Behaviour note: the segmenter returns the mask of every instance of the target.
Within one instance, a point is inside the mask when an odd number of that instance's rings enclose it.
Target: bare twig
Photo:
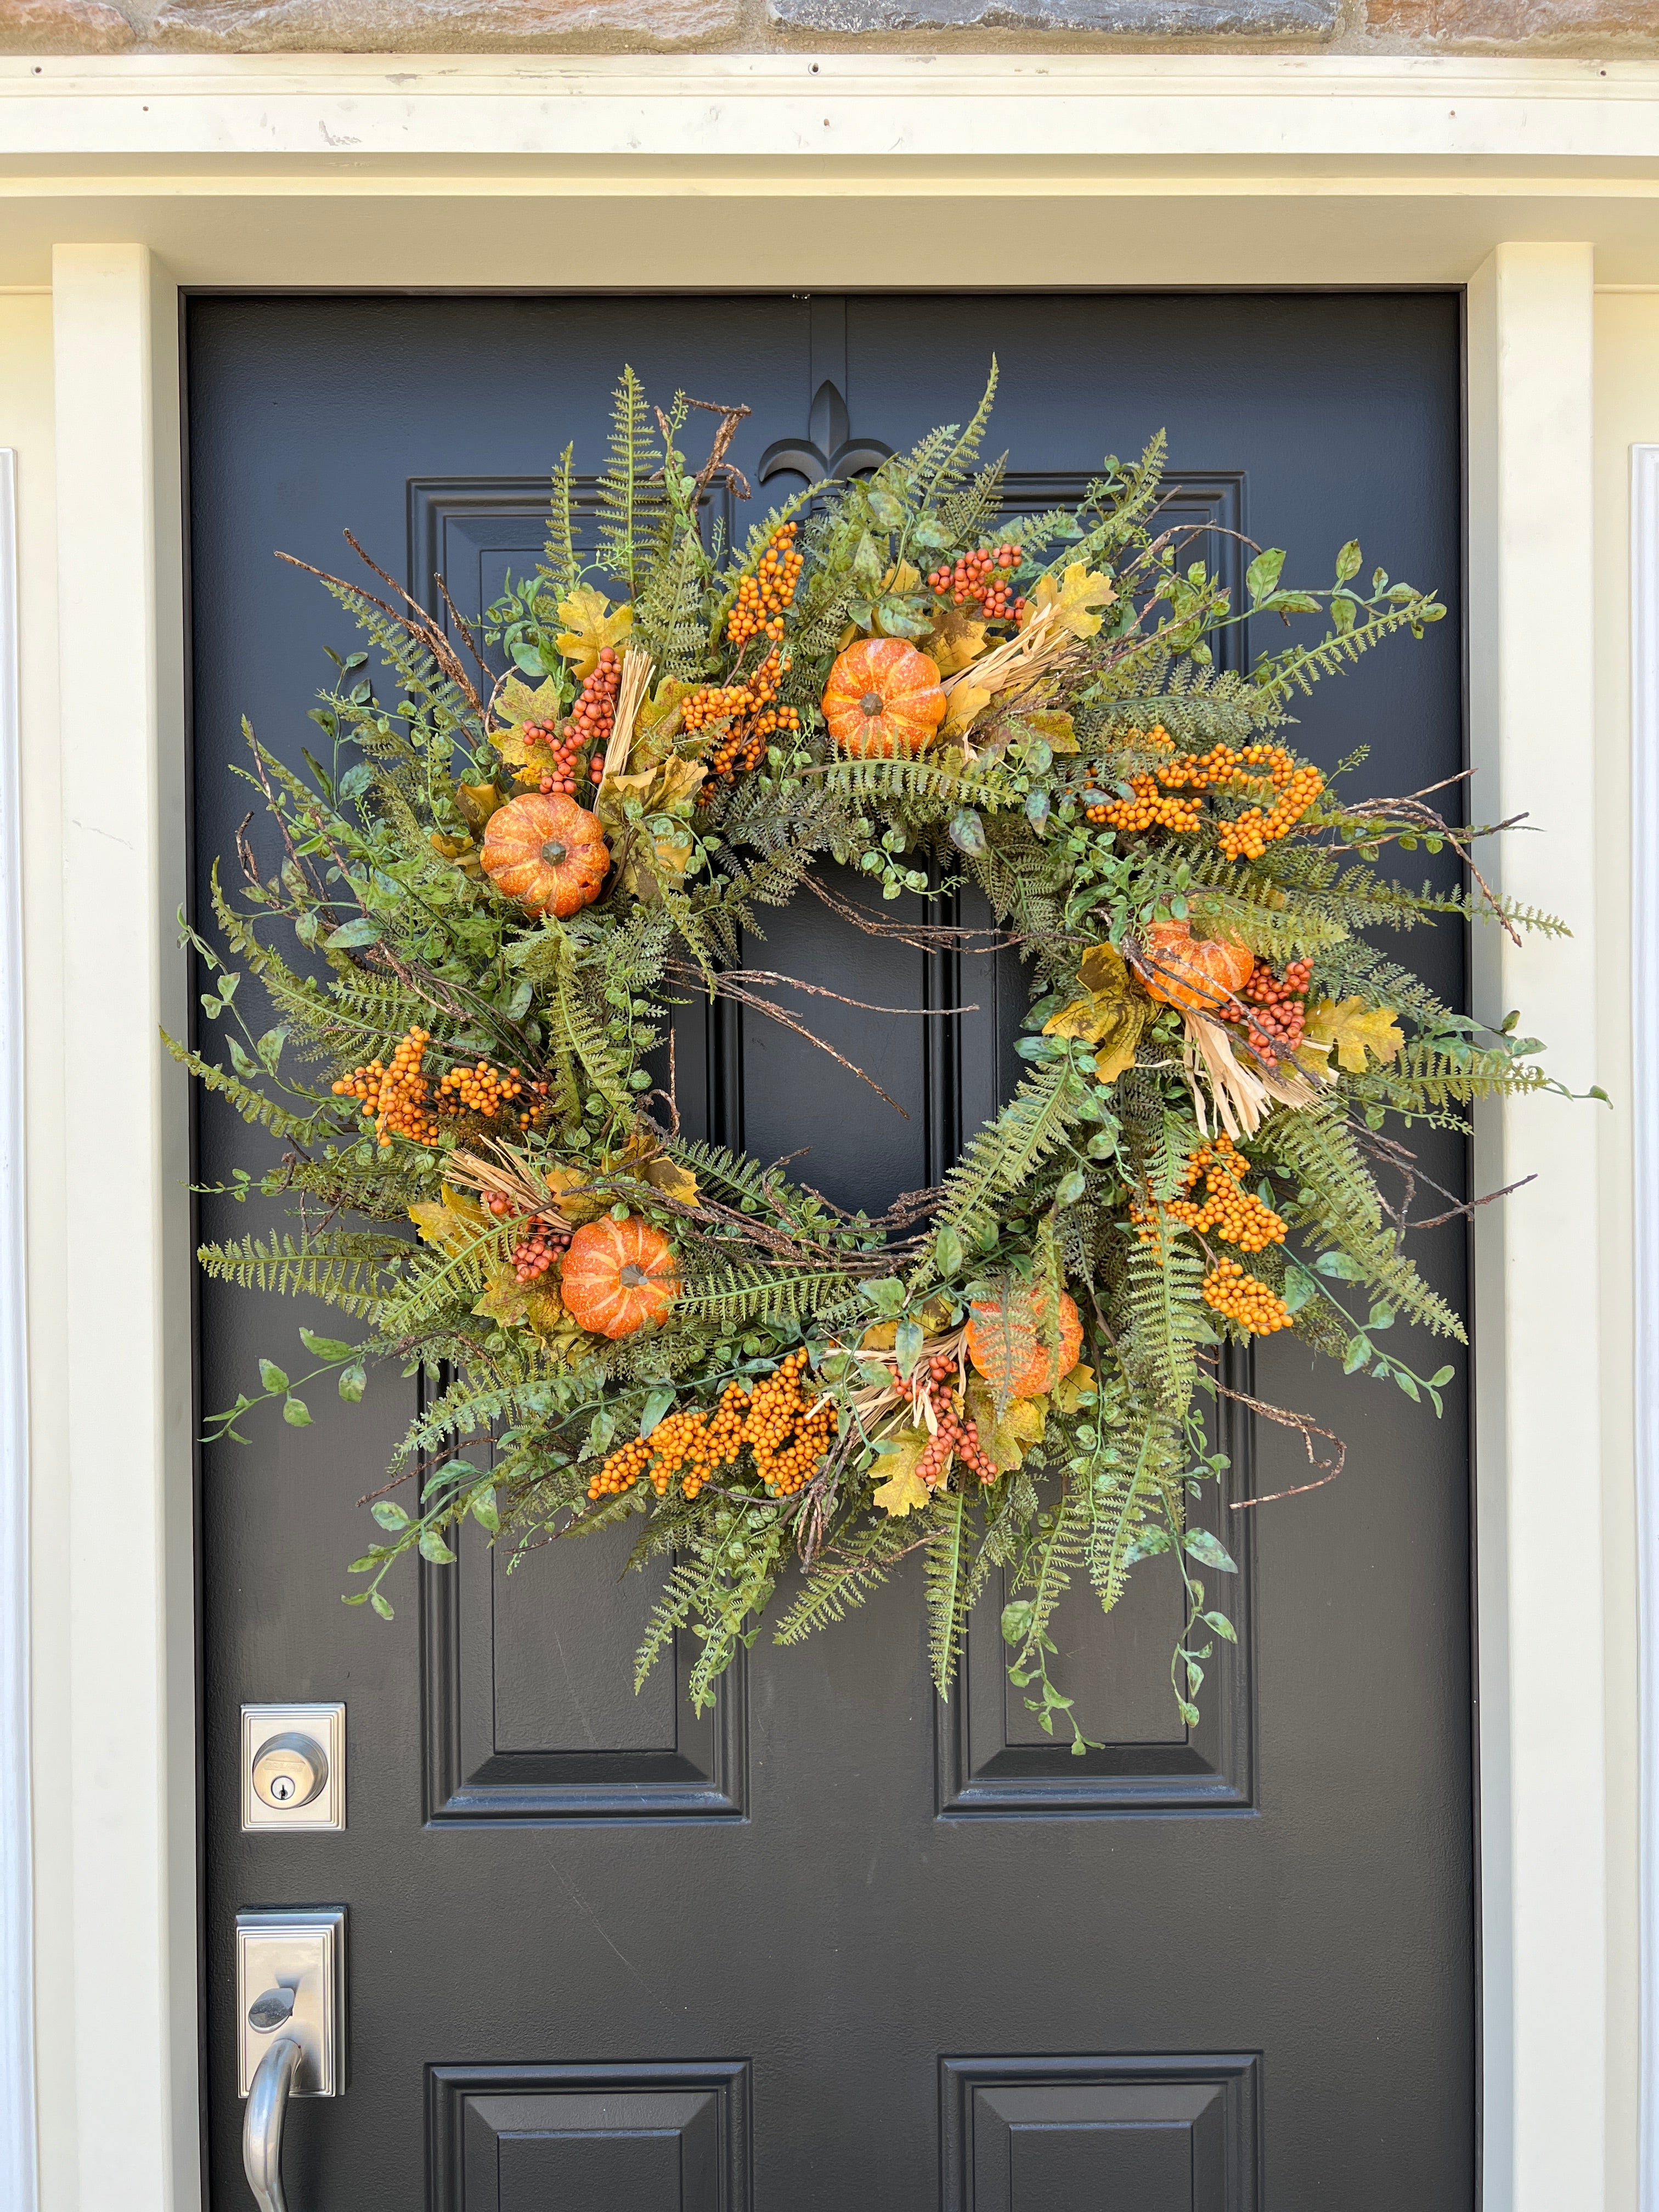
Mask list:
[[[838,916],[866,935],[891,939],[923,952],[954,951],[980,954],[1018,949],[1025,939],[995,927],[976,927],[961,925],[908,923],[882,916],[838,893],[808,872],[802,884]]]
[[[1346,1448],[1340,1437],[1309,1418],[1232,1389],[1213,1377],[1210,1384],[1219,1395],[1241,1404],[1261,1417],[1300,1434],[1310,1465],[1323,1471],[1312,1481],[1261,1496],[1230,1500],[1230,1510],[1237,1511],[1304,1493],[1335,1480],[1344,1468]],[[1313,1437],[1321,1437],[1335,1448],[1335,1460],[1322,1459],[1315,1452]]]

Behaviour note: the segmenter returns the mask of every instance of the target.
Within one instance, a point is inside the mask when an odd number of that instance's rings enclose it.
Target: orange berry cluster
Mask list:
[[[437,1101],[440,1110],[474,1113],[485,1119],[495,1119],[503,1106],[522,1095],[525,1086],[520,1069],[501,1070],[482,1057],[475,1064],[454,1066],[441,1079]],[[521,1125],[527,1124],[528,1115],[520,1115]]]
[[[803,568],[802,557],[794,547],[797,525],[793,522],[783,525],[770,540],[756,574],[740,579],[736,602],[726,621],[727,641],[740,648],[762,634],[775,642],[781,641],[784,633],[783,615],[793,601]]]
[[[631,1488],[644,1476],[653,1457],[655,1431],[652,1440],[634,1438],[607,1457],[599,1471],[591,1479],[586,1494],[591,1502],[609,1495],[618,1495]]]
[[[422,1145],[436,1145],[439,1133],[422,1063],[430,1034],[416,1026],[396,1046],[389,1067],[377,1059],[333,1083],[333,1095],[361,1099],[362,1115],[374,1122],[378,1144],[388,1148],[394,1134]]]
[[[745,1395],[739,1385],[729,1384],[713,1417],[696,1409],[670,1413],[659,1421],[647,1440],[635,1440],[610,1457],[588,1486],[590,1498],[621,1492],[648,1474],[658,1497],[664,1495],[677,1478],[688,1501],[695,1498],[720,1468],[734,1462],[742,1447]]]
[[[1267,963],[1258,959],[1254,971],[1238,997],[1244,1004],[1234,1004],[1222,1011],[1221,1019],[1248,1024],[1249,1041],[1268,1067],[1276,1066],[1279,1054],[1292,1054],[1304,1040],[1307,995],[1311,982],[1312,962],[1305,958],[1290,963],[1279,977]]]
[[[530,723],[524,726],[524,738],[527,749],[544,744],[550,749],[550,757],[541,775],[539,787],[543,795],[557,793],[574,797],[576,791],[576,763],[587,738],[586,726],[573,719],[566,724],[562,737],[553,722]]]
[[[809,1357],[805,1346],[791,1352],[771,1375],[761,1378],[754,1387],[744,1432],[762,1481],[775,1496],[790,1496],[804,1486],[836,1431],[836,1413],[827,1401],[810,1407],[801,1393],[800,1381]]]
[[[439,1143],[439,1112],[449,1116],[469,1112],[493,1120],[520,1098],[526,1102],[515,1111],[519,1127],[528,1129],[538,1119],[550,1090],[546,1081],[526,1082],[520,1068],[499,1069],[484,1059],[452,1069],[441,1079],[434,1099],[423,1065],[430,1033],[416,1026],[396,1046],[389,1067],[377,1059],[333,1083],[333,1095],[360,1098],[364,1116],[374,1121],[379,1145],[388,1147],[394,1134],[429,1147]]]
[[[1201,1176],[1206,1194],[1203,1200],[1176,1199],[1164,1208],[1171,1218],[1200,1235],[1212,1233],[1246,1251],[1255,1252],[1284,1241],[1287,1231],[1284,1220],[1243,1186],[1250,1165],[1224,1134],[1195,1150],[1188,1158],[1183,1179],[1188,1190],[1195,1190]]]
[[[1323,789],[1323,777],[1316,769],[1296,763],[1282,748],[1255,743],[1236,749],[1223,741],[1203,755],[1176,755],[1151,770],[1129,776],[1129,798],[1088,793],[1085,812],[1089,822],[1130,835],[1158,829],[1176,835],[1196,832],[1201,822],[1201,793],[1244,784],[1267,782],[1278,795],[1269,812],[1254,805],[1236,821],[1220,821],[1217,826],[1218,842],[1228,860],[1261,859],[1267,843],[1285,837]],[[1143,741],[1160,748],[1173,744],[1160,724]]]
[[[915,1469],[932,1490],[943,1481],[953,1455],[986,1486],[997,1479],[997,1469],[981,1445],[975,1420],[961,1419],[954,1384],[957,1364],[947,1355],[935,1355],[925,1366],[919,1364],[912,1376],[912,1396],[918,1405],[926,1398],[934,1413],[938,1425]]]
[[[1184,763],[1174,759],[1156,771],[1136,774],[1127,779],[1131,797],[1122,798],[1096,792],[1085,794],[1085,817],[1092,823],[1131,835],[1159,829],[1176,835],[1196,831],[1201,820],[1201,802],[1197,795],[1184,799],[1158,787],[1160,778],[1177,787],[1187,780],[1174,774]],[[1131,731],[1129,743],[1173,750],[1173,742],[1160,724],[1145,736]]]
[[[1006,541],[996,548],[982,547],[959,557],[952,567],[942,566],[928,576],[929,587],[939,596],[949,595],[957,607],[975,602],[987,619],[1012,618],[1018,623],[1027,606],[1024,597],[1012,597],[1006,572],[1018,568],[1024,556],[1020,547]]]
[[[522,1285],[539,1279],[569,1247],[573,1232],[555,1215],[544,1212],[523,1217],[525,1224],[517,1242],[512,1246],[510,1257],[518,1281]],[[488,1210],[500,1219],[514,1210],[507,1196],[495,1193],[485,1200]]]
[[[589,768],[590,779],[597,784],[603,777],[603,753],[613,726],[622,668],[621,656],[609,645],[600,650],[595,668],[585,681],[566,726],[566,742],[572,763],[582,746],[592,744],[594,748]]]
[[[1201,1288],[1203,1299],[1212,1310],[1252,1334],[1265,1335],[1291,1328],[1292,1317],[1282,1299],[1261,1280],[1247,1273],[1237,1261],[1224,1257],[1205,1278]]]
[[[750,676],[728,686],[701,686],[683,702],[683,726],[690,734],[722,720],[730,725],[717,744],[708,763],[715,778],[726,781],[756,769],[764,757],[770,737],[780,730],[798,734],[801,725],[797,709],[775,704],[783,672],[781,658],[775,648]],[[712,796],[712,785],[705,783],[702,794],[704,803]]]
[[[1217,840],[1228,860],[1261,859],[1267,843],[1285,838],[1308,811],[1324,787],[1322,772],[1310,765],[1297,763],[1282,748],[1255,744],[1243,748],[1242,758],[1247,770],[1255,770],[1250,780],[1269,781],[1278,796],[1268,812],[1255,805],[1235,821],[1219,823]]]
[[[836,1431],[836,1411],[826,1401],[808,1407],[799,1384],[809,1355],[799,1347],[748,1390],[735,1382],[729,1383],[714,1415],[696,1409],[666,1414],[647,1440],[635,1439],[610,1455],[588,1486],[589,1499],[621,1493],[648,1475],[659,1497],[678,1477],[686,1498],[695,1498],[720,1467],[733,1465],[744,1446],[750,1448],[757,1475],[773,1496],[787,1497],[802,1488]]]

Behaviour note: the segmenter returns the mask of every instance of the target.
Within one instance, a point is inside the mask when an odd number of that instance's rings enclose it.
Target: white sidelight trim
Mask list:
[[[1607,2179],[1607,1841],[1597,1156],[1607,1107],[1546,1096],[1499,1101],[1476,1116],[1475,1182],[1485,1192],[1536,1173],[1538,1182],[1479,1216],[1475,1247],[1476,1431],[1486,2204],[1511,2212],[1602,2206]],[[1570,939],[1529,938],[1521,952],[1490,927],[1476,933],[1474,1010],[1490,1022],[1516,1006],[1548,1044],[1550,1072],[1581,1092],[1596,1080],[1596,830],[1594,777],[1593,251],[1587,244],[1501,245],[1476,273],[1468,295],[1472,818],[1490,823],[1524,810],[1543,833],[1500,840],[1501,888],[1528,904],[1571,917]]]
[[[1659,1000],[1659,444],[1632,447],[1631,532],[1633,1133],[1636,1355],[1634,1374],[1638,1524],[1640,1697],[1639,1857],[1641,1947],[1639,1996],[1640,2203],[1645,2212],[1659,2212],[1659,1042],[1652,1012]]]
[[[37,2203],[33,2050],[29,1693],[28,1446],[26,1315],[19,591],[15,452],[0,448],[0,2212],[33,2212]]]
[[[75,768],[63,797],[65,1223],[69,1251],[100,1248],[119,1293],[119,1327],[71,1298],[66,1462],[55,1479],[70,1529],[68,1742],[59,1747],[71,1800],[73,2053],[78,2105],[76,2206],[179,2212],[200,2203],[198,2071],[196,1756],[187,1093],[158,1033],[182,1030],[186,1001],[174,917],[184,896],[185,811],[179,374],[177,288],[142,245],[75,245],[55,249],[53,284],[61,747]],[[73,1379],[76,1341],[95,1352],[96,1376]]]

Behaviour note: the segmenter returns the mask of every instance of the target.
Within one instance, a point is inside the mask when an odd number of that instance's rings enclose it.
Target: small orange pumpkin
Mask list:
[[[531,793],[513,800],[492,812],[486,825],[481,858],[483,869],[501,891],[538,916],[549,911],[562,919],[598,898],[611,861],[599,821],[566,794]]]
[[[619,1222],[608,1215],[576,1229],[562,1263],[561,1291],[565,1307],[580,1328],[614,1340],[663,1319],[680,1289],[676,1255],[665,1236],[637,1215]]]
[[[822,702],[829,731],[842,751],[849,757],[891,758],[920,753],[933,744],[948,704],[935,661],[901,638],[876,637],[858,641],[842,653],[833,665]]]
[[[1030,1293],[1028,1310],[1017,1322],[1021,1334],[1027,1324],[1039,1332],[1038,1342],[1023,1365],[1017,1367],[1006,1386],[1009,1397],[1030,1397],[1048,1393],[1079,1364],[1083,1334],[1079,1308],[1068,1292],[1060,1296],[1058,1344],[1052,1352],[1042,1345],[1040,1335],[1044,1314],[1036,1290]],[[1000,1392],[1012,1351],[1003,1325],[1001,1307],[993,1302],[971,1305],[965,1334],[969,1358],[975,1370]],[[1012,1357],[1018,1361],[1019,1347],[1014,1344]]]
[[[1152,923],[1145,933],[1145,947],[1148,958],[1137,969],[1147,994],[1162,1003],[1211,1013],[1226,1004],[1249,980],[1255,963],[1252,952],[1236,944],[1213,939],[1193,939],[1188,921],[1173,920]]]

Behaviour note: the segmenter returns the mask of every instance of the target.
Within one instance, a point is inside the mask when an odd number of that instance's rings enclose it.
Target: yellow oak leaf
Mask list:
[[[1089,948],[1079,968],[1085,994],[1066,1004],[1044,1024],[1044,1033],[1096,1043],[1102,1048],[1096,1059],[1097,1079],[1109,1084],[1133,1064],[1135,1051],[1152,1012],[1151,1002],[1135,982],[1121,954],[1108,942]]]
[[[1079,1361],[1056,1385],[1052,1394],[1052,1401],[1056,1410],[1070,1415],[1078,1410],[1079,1398],[1086,1392],[1095,1390],[1097,1380],[1093,1368],[1086,1362]]]
[[[494,782],[477,785],[457,784],[456,788],[457,805],[475,836],[481,836],[489,818],[505,803]]]
[[[941,1334],[951,1325],[952,1310],[948,1301],[936,1294],[915,1310],[914,1317],[921,1322],[926,1337]],[[860,1349],[891,1351],[895,1347],[898,1324],[896,1320],[873,1322],[860,1336]]]
[[[557,648],[571,663],[578,680],[585,680],[597,667],[599,653],[607,646],[621,651],[632,629],[633,606],[627,602],[612,611],[605,594],[592,586],[580,586],[557,605],[557,614],[568,628],[555,639]]]
[[[878,596],[891,594],[902,595],[913,592],[919,589],[922,581],[921,572],[909,562],[902,562],[890,567],[882,580]]]
[[[410,1218],[416,1223],[422,1240],[453,1254],[464,1253],[477,1243],[481,1231],[489,1225],[489,1220],[480,1203],[445,1184],[441,1188],[441,1201],[415,1201],[407,1208]]]
[[[611,1201],[608,1194],[596,1193],[587,1188],[593,1178],[583,1169],[556,1166],[544,1170],[544,1180],[561,1214],[574,1226],[594,1219],[607,1210]]]
[[[986,1380],[973,1374],[969,1379],[965,1410],[976,1425],[981,1442],[999,1474],[1012,1472],[1020,1465],[1026,1449],[1042,1438],[1045,1427],[1048,1401],[1046,1396],[1012,1399],[998,1417],[994,1395]]]
[[[482,878],[482,866],[479,851],[471,836],[456,839],[434,832],[429,837],[429,845],[441,857],[454,863],[462,872],[475,878]]]
[[[990,702],[994,695],[992,691],[967,681],[957,684],[948,695],[947,712],[940,731],[940,737],[961,736]]]
[[[696,796],[708,773],[702,763],[672,756],[653,768],[607,776],[601,787],[593,809],[609,833],[621,888],[647,904],[659,901],[664,883],[673,888],[684,879],[694,848],[689,826]],[[650,830],[647,820],[665,817],[689,825],[685,830]]]
[[[527,1325],[544,1340],[562,1334],[574,1339],[581,1334],[567,1315],[556,1283],[550,1274],[527,1283],[520,1281],[513,1267],[504,1267],[493,1275],[485,1291],[471,1309],[475,1315],[495,1321],[505,1327]]]
[[[699,1187],[695,1174],[664,1155],[659,1155],[647,1163],[643,1171],[645,1179],[667,1196],[684,1205],[696,1206],[699,1200]]]
[[[1324,999],[1309,1012],[1304,1031],[1304,1047],[1324,1048],[1320,1058],[1328,1066],[1330,1050],[1334,1046],[1338,1064],[1346,1073],[1364,1073],[1368,1052],[1380,1064],[1389,1064],[1400,1054],[1405,1041],[1394,1009],[1368,1007],[1357,994],[1338,1002]]]
[[[522,769],[529,765],[532,750],[546,751],[544,747],[530,748],[525,736],[526,725],[557,722],[562,708],[557,684],[550,678],[532,689],[516,676],[508,676],[496,698],[494,711],[505,727],[489,731],[490,741],[504,759]]]
[[[985,622],[969,619],[957,608],[948,605],[940,611],[933,630],[921,643],[921,649],[936,663],[941,679],[969,665],[984,649],[988,626]]]
[[[1081,639],[1094,635],[1101,628],[1103,615],[1092,610],[1108,607],[1115,602],[1118,594],[1109,578],[1075,562],[1067,567],[1060,580],[1049,574],[1039,578],[1030,599],[1033,614],[1050,605],[1056,609],[1053,624]]]
[[[873,1503],[891,1517],[906,1517],[915,1509],[925,1505],[932,1494],[927,1481],[917,1473],[917,1466],[931,1439],[925,1430],[919,1430],[883,1443],[872,1473],[882,1479],[874,1493]]]
[[[1021,713],[1019,719],[1027,727],[1047,740],[1055,755],[1075,755],[1081,751],[1070,713],[1058,710],[1038,710]]]
[[[629,749],[629,761],[640,769],[655,766],[671,753],[681,726],[680,707],[697,685],[680,678],[665,676],[653,693],[643,700],[635,718],[633,738]]]

